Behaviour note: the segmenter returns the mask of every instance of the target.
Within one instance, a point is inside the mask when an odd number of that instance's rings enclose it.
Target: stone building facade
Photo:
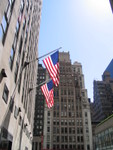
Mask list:
[[[38,48],[38,42],[40,25],[40,21],[42,2],[41,0],[1,0],[0,3],[0,112],[1,110],[0,117],[0,149],[16,150],[19,149],[19,150],[23,149],[27,150],[28,149],[32,149],[33,127],[34,110],[35,100],[35,89],[30,92],[30,87],[31,89],[35,83],[36,85],[37,73],[37,64],[39,64],[35,60],[38,56],[37,50]]]
[[[84,76],[82,72],[82,66],[80,63],[76,62],[72,65],[71,62],[69,52],[60,52],[59,54],[60,70],[60,83],[58,87],[54,87],[54,106],[49,111],[48,108],[45,112],[44,127],[43,144],[43,148],[45,149],[49,149],[64,150],[62,149],[69,150],[92,150],[92,133],[91,124],[90,107],[87,95],[87,90],[85,89],[84,82]]]

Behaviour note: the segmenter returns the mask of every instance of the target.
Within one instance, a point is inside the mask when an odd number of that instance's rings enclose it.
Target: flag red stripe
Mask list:
[[[54,84],[57,86],[59,83],[59,63],[55,65],[53,65],[50,55],[49,57],[44,59],[43,61],[50,75],[53,80]]]
[[[55,80],[56,76],[55,78],[55,74],[53,70],[52,69],[50,61],[47,59],[44,61],[44,63],[50,75],[53,80],[54,84],[55,84],[56,81]]]
[[[50,62],[50,57],[49,57],[45,59],[45,63],[44,63],[48,71],[53,78],[55,75],[55,73],[53,69],[52,70],[51,60]]]
[[[50,91],[48,91],[47,84],[46,84],[42,86],[41,85],[41,89],[45,97],[48,108],[52,107],[54,104],[53,93],[53,89]]]

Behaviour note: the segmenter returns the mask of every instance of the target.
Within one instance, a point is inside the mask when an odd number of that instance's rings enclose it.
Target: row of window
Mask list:
[[[2,97],[6,104],[7,104],[9,96],[8,98],[9,95],[9,91],[8,88],[6,84],[4,84],[4,87]],[[10,107],[9,107],[11,112],[13,111],[14,101],[11,97],[10,102],[9,106],[10,105]],[[18,109],[15,105],[14,116],[17,120],[17,118],[19,113],[19,107]]]
[[[7,4],[6,9],[5,9],[1,24],[0,25],[0,39],[4,45],[6,34],[7,34],[7,30],[10,22],[10,20],[12,13],[15,0],[6,0],[8,1]]]
[[[6,18],[7,17],[3,16],[1,25],[0,26],[0,39],[4,44],[4,40],[6,32],[6,31],[8,24],[7,20],[6,22]]]
[[[66,136],[61,136],[61,139],[60,139],[60,136],[55,136],[54,134],[53,139],[54,144],[55,143],[60,142],[60,140],[61,140],[61,144],[62,143],[65,142],[76,142],[76,136],[68,136],[70,137]],[[77,142],[83,142],[83,136],[80,137],[79,135],[77,138]]]
[[[84,145],[82,144],[83,145],[76,144],[78,145],[72,144],[68,144],[70,145],[65,144],[61,144],[61,148],[60,149],[60,145],[58,145],[54,144],[53,146],[53,150],[54,149],[58,150],[56,149],[63,150],[67,150],[65,149],[70,150],[76,150],[74,149],[80,150],[84,150]],[[49,146],[48,145],[48,147],[49,147]]]
[[[65,127],[61,127],[61,133],[63,134],[67,134],[67,133],[71,134],[75,134],[75,127],[69,128]],[[81,127],[77,127],[77,134],[83,134],[83,128]],[[53,127],[53,132],[54,134],[59,133],[59,131],[60,129],[56,127]]]
[[[68,102],[68,105],[66,101],[62,102],[61,103],[61,110],[67,110],[68,107],[68,110],[74,110],[74,105],[73,100],[70,102]],[[56,103],[55,101],[54,105],[54,109],[57,109],[58,111],[59,107],[59,103]],[[62,100],[62,99],[61,98],[61,100]],[[65,98],[65,100],[66,100],[66,99]]]
[[[32,146],[32,150],[37,150],[37,149],[41,150],[41,142],[37,143],[39,142],[33,142]]]
[[[68,123],[70,126],[74,126],[75,124],[75,120],[74,119],[70,120],[72,119],[65,120],[67,119],[62,120],[64,119],[61,119],[61,125],[66,125],[66,127]],[[80,119],[79,121],[77,118],[76,122],[77,120],[77,126],[82,126],[83,124],[82,125],[82,120]],[[54,120],[53,121],[54,126],[55,125],[59,125],[60,124],[58,119]]]
[[[54,117],[59,117],[59,115],[62,117],[73,117],[71,118],[75,117],[75,112],[70,112],[68,108],[68,111],[67,109],[63,111],[61,109],[61,113],[60,115],[59,111],[54,111],[54,115],[53,113]],[[82,118],[82,112],[76,112],[76,118]]]
[[[107,130],[100,132],[102,133],[97,134],[95,138],[96,144],[95,142],[96,148],[97,149],[99,150],[104,149],[112,149],[113,147],[113,127],[112,127],[108,129],[105,129]]]
[[[74,102],[73,98],[68,97],[68,99],[64,98],[66,97],[61,97],[61,101],[63,104],[63,102],[67,103],[68,100],[68,103],[72,104]]]

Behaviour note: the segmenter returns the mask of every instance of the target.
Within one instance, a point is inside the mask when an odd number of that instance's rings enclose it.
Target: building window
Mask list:
[[[9,62],[11,70],[12,70],[13,63],[14,57],[14,51],[13,46],[11,50]]]
[[[20,74],[19,78],[18,89],[19,94],[20,92],[21,84],[22,74]]]
[[[1,24],[0,26],[0,39],[2,42],[3,34],[3,30]]]
[[[72,149],[72,145],[69,145],[69,148]]]
[[[65,128],[65,133],[67,133],[67,128]]]
[[[3,43],[4,42],[5,32],[6,34],[7,22],[5,16],[5,14],[2,19],[2,22],[0,26],[0,39]]]
[[[87,117],[87,112],[85,112],[85,117]]]
[[[48,112],[48,116],[50,116],[50,112]]]
[[[15,84],[17,80],[18,71],[19,67],[18,62],[16,62],[15,75]]]
[[[12,96],[10,99],[10,107],[9,108],[11,112],[13,112],[14,100],[14,98]]]
[[[23,40],[22,35],[21,37],[19,46],[19,50],[17,51],[19,51],[19,55],[21,55],[22,48]]]
[[[61,145],[61,149],[64,149],[64,145]]]
[[[49,144],[47,144],[47,149],[49,149]]]
[[[4,33],[5,33],[7,24],[5,16],[3,16],[2,20],[2,24],[1,25]]]
[[[14,51],[16,49],[17,43],[17,36],[15,32],[15,34],[13,44]]]
[[[19,124],[21,127],[22,123],[22,117],[20,115],[19,120]]]
[[[87,146],[87,150],[90,150],[90,146],[88,144]]]
[[[8,100],[9,91],[5,83],[4,88],[4,89],[2,97],[4,100],[6,104]]]
[[[59,142],[59,136],[57,136],[57,142]]]
[[[15,105],[14,117],[17,119],[18,113],[18,109]]]
[[[88,125],[88,119],[85,119],[85,124]]]
[[[76,137],[74,135],[72,138],[73,143],[74,142],[76,141]]]
[[[77,128],[77,134],[79,134],[79,128]]]
[[[24,9],[24,0],[21,0],[21,4],[20,9],[22,13]]]
[[[80,141],[80,137],[78,135],[77,140],[79,143]]]
[[[11,2],[12,4],[11,0],[8,0],[8,3],[7,8],[5,13],[8,23],[10,20],[12,8],[11,10]]]
[[[80,150],[80,145],[78,145],[78,150]]]
[[[47,132],[50,132],[50,127],[47,127]]]
[[[4,15],[2,19],[2,22],[0,26],[0,39],[3,43],[4,44],[6,34],[7,30],[10,20],[13,8],[14,4],[14,0],[8,0],[8,4],[6,9],[4,13]]]
[[[82,150],[84,150],[84,145],[81,145]]]
[[[89,133],[88,127],[86,127],[86,133]]]
[[[81,136],[81,142],[83,142],[83,136]]]

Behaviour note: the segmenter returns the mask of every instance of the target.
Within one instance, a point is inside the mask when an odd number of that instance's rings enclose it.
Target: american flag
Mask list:
[[[53,86],[53,82],[51,79],[50,81],[42,86],[41,85],[41,89],[45,97],[48,108],[51,108],[54,104],[54,100],[53,96],[54,98]]]
[[[56,51],[56,52],[44,59],[43,62],[50,75],[51,79],[52,77],[53,83],[56,85],[54,86],[58,86],[59,82],[59,51]]]

